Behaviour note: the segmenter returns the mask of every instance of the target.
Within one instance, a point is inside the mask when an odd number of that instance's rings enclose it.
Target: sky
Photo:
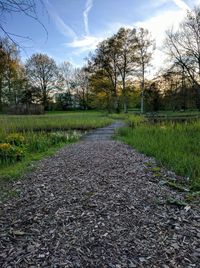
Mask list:
[[[43,0],[44,5],[42,8],[40,0],[36,0],[39,22],[20,14],[9,14],[4,19],[4,26],[8,32],[14,33],[26,37],[30,39],[17,38],[23,48],[21,52],[23,62],[34,53],[44,53],[55,59],[58,64],[64,61],[70,61],[74,66],[79,67],[83,66],[90,51],[94,51],[99,42],[117,32],[120,27],[140,27],[147,28],[156,42],[156,48],[152,62],[152,70],[156,73],[165,63],[165,55],[163,52],[163,45],[165,38],[165,32],[173,26],[176,29],[184,17],[187,11],[193,9],[196,5],[200,4],[200,0]],[[41,24],[46,28],[44,29]]]

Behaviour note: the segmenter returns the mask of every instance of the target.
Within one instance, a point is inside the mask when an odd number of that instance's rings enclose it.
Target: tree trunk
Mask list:
[[[0,111],[2,111],[2,94],[3,96],[2,91],[2,79],[0,79]]]
[[[115,93],[114,98],[114,109],[116,113],[120,113],[120,105],[119,98]]]
[[[122,82],[122,86],[123,98],[124,112],[125,113],[129,112],[128,111],[128,101],[127,97],[126,86],[125,79],[123,79]]]
[[[114,108],[116,113],[120,113],[120,104],[119,97],[117,93],[117,85],[115,82],[115,86],[113,94],[114,104]]]
[[[144,63],[142,66],[142,77],[141,92],[141,114],[145,113],[144,112],[144,88],[145,84],[144,73]]]
[[[44,107],[44,110],[47,111],[48,110],[48,106],[47,97],[46,86],[44,86],[43,91],[43,98],[42,103]]]
[[[196,106],[199,111],[200,109],[200,85],[195,85],[196,97]]]

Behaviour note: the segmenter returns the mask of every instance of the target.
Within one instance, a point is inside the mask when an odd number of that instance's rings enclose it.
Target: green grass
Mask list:
[[[84,130],[93,129],[98,127],[102,127],[111,123],[113,120],[102,113],[98,112],[93,112],[87,111],[89,112],[66,112],[48,113],[44,115],[28,115],[24,116],[4,115],[0,115],[0,141],[8,132],[29,131],[33,131],[38,130],[42,131],[63,130],[68,130],[73,129]]]
[[[57,150],[66,145],[71,143],[73,142],[68,142],[70,143],[60,143],[50,148],[45,151],[41,152],[29,153],[26,154],[26,156],[23,161],[14,163],[3,167],[1,165],[0,174],[0,181],[3,182],[17,179],[22,176],[27,172],[32,170],[36,165],[36,161],[38,161],[45,157],[47,157],[53,155]]]
[[[171,124],[173,123],[159,124],[151,125],[147,123],[140,124],[132,128],[130,127],[124,128],[119,131],[117,138],[128,144],[132,146],[139,151],[149,156],[155,157],[160,164],[165,166],[179,174],[185,177],[188,177],[190,182],[190,186],[192,190],[200,190],[200,121],[196,121],[198,122],[194,122],[183,124]]]
[[[11,161],[5,153],[0,150],[0,183],[4,183],[13,179],[19,178],[31,168],[36,165],[34,163],[46,156],[50,155],[60,148],[67,144],[77,141],[80,137],[75,134],[88,130],[105,126],[114,121],[101,112],[86,111],[88,112],[51,112],[44,115],[35,115],[19,116],[0,114],[0,145],[2,144],[9,143],[8,138],[10,134],[14,133],[14,135],[22,135],[25,140],[24,144],[19,145],[11,144],[15,149],[16,147],[23,151],[23,156],[18,159],[12,158]],[[76,129],[76,133],[72,132]]]
[[[32,161],[36,161],[41,159],[43,157],[48,156],[55,152],[59,148],[63,146],[74,142],[78,140],[81,134],[81,133],[73,131],[66,133],[64,132],[60,133],[58,132],[54,133],[36,132],[38,133],[30,132],[26,132],[24,144],[20,145],[19,148],[24,152],[22,158],[18,161],[0,161],[0,181],[6,181],[14,179],[19,177],[23,175],[25,171],[29,169],[33,166]]]
[[[0,201],[2,201],[15,196],[18,194],[15,190],[9,189],[8,182],[22,178],[24,174],[25,174],[33,170],[37,165],[37,161],[45,157],[52,155],[60,148],[67,145],[72,143],[78,140],[81,135],[80,131],[70,131],[66,132],[57,132],[53,133],[39,132],[26,132],[26,135],[22,136],[21,134],[15,133],[14,137],[24,137],[23,143],[16,145],[16,139],[14,144],[12,139],[10,145],[23,151],[23,156],[19,159],[11,158],[11,162],[7,155],[5,159],[3,157],[2,151],[0,151]]]

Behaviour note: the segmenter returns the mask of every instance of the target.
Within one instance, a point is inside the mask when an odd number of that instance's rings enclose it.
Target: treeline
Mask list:
[[[27,104],[36,103],[44,105],[45,110],[54,109],[66,110],[70,108],[78,108],[87,109],[87,102],[88,82],[84,70],[75,68],[68,62],[64,62],[58,66],[52,58],[45,54],[33,54],[23,65],[20,59],[19,50],[14,43],[7,38],[1,38],[0,41],[0,107],[1,111],[5,107],[11,105]]]
[[[119,111],[122,107],[126,113],[128,108],[134,108],[133,104],[136,108],[140,108],[142,113],[145,111],[171,110],[200,109],[200,8],[196,7],[193,11],[188,11],[185,18],[176,31],[171,30],[166,33],[166,39],[163,45],[163,50],[167,56],[166,66],[163,66],[158,74],[151,80],[147,74],[151,67],[151,62],[152,56],[155,46],[155,44],[147,30],[143,29],[120,29],[117,34],[100,43],[96,51],[89,59],[88,68],[91,74],[90,79],[91,90],[98,96],[97,100],[102,101],[108,110],[114,110]]]
[[[46,110],[55,109],[59,110],[99,108],[118,112],[122,110],[126,113],[131,108],[139,108],[142,113],[146,111],[156,111],[161,109],[184,110],[190,108],[198,108],[200,111],[200,10],[198,6],[193,11],[188,12],[184,20],[180,25],[178,31],[171,30],[167,32],[164,50],[168,56],[168,63],[155,78],[149,80],[149,70],[151,70],[151,60],[155,47],[155,43],[148,31],[144,29],[128,29],[122,28],[115,34],[100,43],[94,53],[89,54],[86,66],[79,68],[75,68],[67,61],[58,65],[50,56],[43,54],[33,54],[23,65],[20,59],[19,49],[12,41],[7,38],[0,38],[0,109],[13,104],[17,105],[22,104],[38,103],[43,105]]]

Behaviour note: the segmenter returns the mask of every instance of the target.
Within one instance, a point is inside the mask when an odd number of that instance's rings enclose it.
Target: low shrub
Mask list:
[[[6,164],[4,163],[10,163],[14,162],[19,161],[24,157],[25,153],[24,149],[21,148],[10,144],[8,143],[1,143],[0,146],[0,163]]]
[[[22,146],[25,142],[25,140],[24,136],[20,135],[22,134],[16,133],[13,133],[9,134],[6,138],[6,142],[12,145],[18,146]]]

